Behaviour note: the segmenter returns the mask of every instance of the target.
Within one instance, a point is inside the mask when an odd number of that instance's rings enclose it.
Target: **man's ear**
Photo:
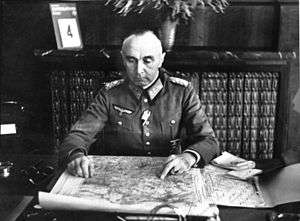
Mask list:
[[[159,68],[161,67],[164,61],[166,53],[164,51],[161,56],[161,58]]]
[[[123,70],[124,72],[125,70],[125,60],[124,55],[121,49],[120,53],[121,57],[121,61],[120,65]]]
[[[122,61],[123,66],[124,64],[124,55],[121,49],[120,53]]]

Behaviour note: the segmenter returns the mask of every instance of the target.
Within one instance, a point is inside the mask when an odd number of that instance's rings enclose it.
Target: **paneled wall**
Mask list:
[[[48,3],[44,1],[1,1],[2,7],[2,45],[1,60],[2,64],[1,83],[1,96],[17,99],[24,103],[31,113],[32,131],[36,146],[44,151],[52,150],[47,140],[50,136],[51,107],[49,97],[48,79],[46,78],[45,71],[33,55],[33,50],[37,48],[50,49],[55,49],[56,45]],[[299,43],[298,28],[299,21],[298,16],[298,0],[231,0],[231,6],[222,14],[215,14],[211,9],[197,10],[193,19],[187,23],[181,22],[177,30],[175,50],[203,50],[201,49],[252,51],[260,50],[273,52],[282,51],[295,51],[296,55],[299,55],[298,47]],[[160,23],[159,15],[155,11],[149,10],[140,15],[131,14],[126,17],[121,17],[113,13],[110,7],[105,7],[103,0],[97,1],[77,1],[81,29],[85,46],[91,48],[118,48],[124,36],[131,30],[142,27],[157,29]],[[293,111],[290,101],[295,94],[299,86],[298,59],[291,62],[289,89],[289,124],[285,126],[289,128],[290,146],[299,145],[300,121],[299,114]]]

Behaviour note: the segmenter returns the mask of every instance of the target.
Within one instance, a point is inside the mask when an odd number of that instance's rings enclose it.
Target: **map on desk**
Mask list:
[[[94,162],[95,173],[93,177],[86,179],[70,175],[68,172],[64,172],[59,179],[50,193],[40,193],[40,203],[44,208],[57,209],[52,207],[70,209],[93,210],[113,212],[155,213],[189,215],[201,215],[212,216],[218,212],[217,207],[210,205],[207,199],[202,177],[200,169],[192,169],[184,174],[168,176],[162,181],[159,177],[166,159],[167,158],[157,157],[139,157],[117,156],[89,156]]]
[[[211,165],[207,165],[202,169],[198,169],[194,168],[183,174],[167,176],[164,180],[159,179],[166,158],[156,157],[136,157],[114,156],[88,156],[94,161],[96,174],[91,178],[86,179],[73,176],[66,172],[61,175],[51,192],[49,193],[39,192],[40,205],[47,209],[72,209],[104,211],[110,212],[149,213],[156,212],[165,214],[196,215],[211,216],[219,212],[215,205],[255,208],[273,207],[279,204],[296,201],[300,201],[300,193],[299,189],[300,178],[296,175],[300,168],[300,164],[291,165],[284,168],[275,176],[261,180],[256,185],[251,181],[238,180],[231,177],[226,176],[228,170]]]
[[[211,165],[207,165],[202,171],[202,175],[207,194],[207,200],[214,204],[226,206],[236,207],[257,208],[261,208],[268,207],[263,197],[263,195],[257,184],[254,184],[252,180],[246,181],[232,178],[227,176],[228,170]]]

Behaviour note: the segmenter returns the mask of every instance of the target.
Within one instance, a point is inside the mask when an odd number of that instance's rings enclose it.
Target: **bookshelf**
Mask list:
[[[171,71],[172,75],[186,79],[191,82],[198,93],[206,110],[207,115],[219,139],[221,148],[239,156],[249,159],[269,159],[278,158],[287,145],[288,106],[287,91],[287,85],[289,78],[289,61],[294,59],[295,54],[287,52],[283,53],[263,52],[230,52],[202,51],[176,51],[167,55],[164,66],[167,70]],[[53,50],[49,51],[37,49],[35,55],[48,76],[51,94],[49,101],[52,107],[53,144],[57,146],[97,92],[106,82],[121,78],[121,61],[117,49],[107,50],[110,58],[102,54],[101,50],[63,51]],[[92,151],[99,152],[103,149],[99,142],[92,146]]]

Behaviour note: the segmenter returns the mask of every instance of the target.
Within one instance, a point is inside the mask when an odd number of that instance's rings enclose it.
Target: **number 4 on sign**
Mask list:
[[[64,48],[81,47],[81,41],[77,22],[75,18],[65,18],[63,19],[58,19],[58,24],[60,32],[63,49]]]
[[[73,36],[70,25],[68,25],[67,34],[69,36],[72,38]]]

